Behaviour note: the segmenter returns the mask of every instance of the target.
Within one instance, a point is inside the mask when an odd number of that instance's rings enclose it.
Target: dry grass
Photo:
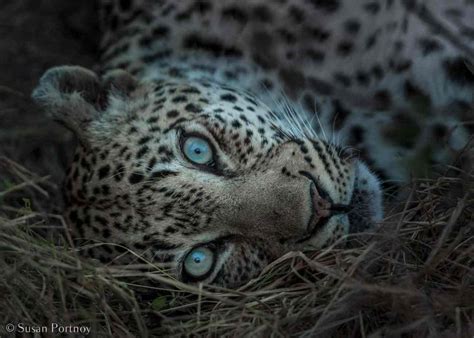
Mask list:
[[[456,167],[451,167],[444,176],[435,180],[420,180],[407,187],[405,202],[389,206],[389,215],[376,233],[353,235],[346,246],[340,245],[317,252],[292,252],[268,266],[261,276],[238,290],[226,290],[208,286],[192,287],[171,278],[150,263],[130,266],[108,266],[79,257],[60,215],[50,214],[46,206],[57,202],[58,190],[46,177],[39,177],[6,158],[0,158],[0,187],[0,314],[3,324],[22,322],[29,325],[47,325],[52,322],[90,326],[94,335],[129,336],[165,335],[170,336],[230,336],[386,337],[470,337],[474,331],[474,276],[473,272],[474,242],[474,172],[469,152],[465,151],[459,159]]]

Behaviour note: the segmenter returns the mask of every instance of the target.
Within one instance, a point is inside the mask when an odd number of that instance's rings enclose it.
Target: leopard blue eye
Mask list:
[[[187,159],[192,162],[196,164],[206,165],[211,163],[213,158],[213,152],[209,142],[202,138],[192,136],[194,137],[189,137],[184,141],[183,146],[183,152]]]
[[[204,276],[209,273],[214,264],[214,254],[209,248],[205,247],[198,247],[189,252],[184,261],[184,269],[187,274],[195,278],[199,278]]]

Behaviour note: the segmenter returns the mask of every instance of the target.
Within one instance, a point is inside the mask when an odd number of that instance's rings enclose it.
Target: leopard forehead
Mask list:
[[[105,125],[109,128],[114,124],[115,132],[129,136],[148,134],[144,136],[164,134],[183,123],[192,121],[202,124],[211,131],[224,133],[218,130],[223,128],[235,138],[243,132],[249,137],[256,134],[272,138],[276,138],[279,122],[275,113],[265,104],[249,93],[240,91],[233,88],[205,82],[185,82],[157,81],[152,83],[146,83],[140,87],[128,97],[112,97],[107,112],[102,119],[98,119],[93,127],[97,129],[97,135],[105,135],[109,134],[100,126]],[[113,122],[118,116],[122,117]],[[147,143],[142,139],[140,143]],[[248,139],[245,144],[249,144]]]

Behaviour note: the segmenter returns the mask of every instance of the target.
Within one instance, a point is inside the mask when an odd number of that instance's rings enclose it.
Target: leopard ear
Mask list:
[[[108,72],[103,76],[102,81],[102,89],[107,93],[113,92],[113,91],[117,92],[121,95],[127,96],[137,88],[139,84],[138,80],[134,76],[127,72],[123,70],[119,69],[115,69]]]
[[[137,87],[138,81],[131,75],[122,70],[113,71],[106,75],[102,80],[93,72],[85,68],[77,66],[61,66],[49,69],[42,77],[32,95],[33,99],[43,107],[51,117],[64,125],[74,133],[82,144],[86,146],[90,144],[91,140],[91,135],[89,135],[89,127],[91,123],[102,115],[106,109],[109,97],[109,93],[113,92],[123,96],[128,94]]]
[[[89,143],[87,132],[88,126],[99,114],[97,107],[100,91],[100,82],[98,76],[93,72],[87,69],[76,66],[61,66],[49,69],[41,78],[38,85],[33,92],[32,97],[38,104],[44,108],[50,117],[59,122],[72,131],[83,145],[88,145]]]

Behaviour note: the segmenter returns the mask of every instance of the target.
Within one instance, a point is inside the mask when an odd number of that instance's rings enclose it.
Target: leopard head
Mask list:
[[[65,215],[77,242],[95,244],[88,250],[89,254],[104,260],[122,260],[131,251],[165,268],[178,279],[188,283],[205,282],[233,288],[258,275],[267,264],[288,251],[326,246],[347,233],[370,228],[382,217],[382,198],[378,180],[360,160],[349,156],[337,146],[315,136],[292,131],[287,122],[266,104],[250,93],[218,83],[201,80],[176,80],[142,81],[123,71],[113,71],[101,77],[84,68],[66,66],[50,69],[42,78],[33,96],[52,117],[74,132],[79,142],[65,185],[67,205]]]

